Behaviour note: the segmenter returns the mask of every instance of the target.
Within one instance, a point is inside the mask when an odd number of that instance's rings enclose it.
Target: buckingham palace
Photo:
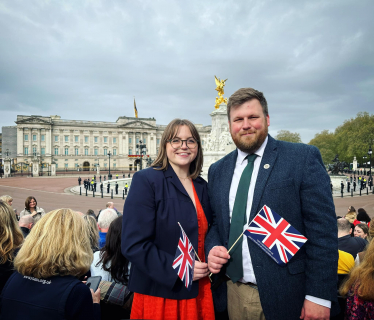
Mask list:
[[[157,125],[155,118],[141,118],[121,116],[114,122],[74,120],[66,120],[57,115],[53,116],[18,115],[16,123],[17,137],[16,143],[17,147],[16,163],[34,163],[36,158],[42,167],[51,167],[54,163],[56,171],[67,170],[72,170],[84,171],[93,170],[98,167],[104,170],[110,166],[113,170],[135,170],[136,160],[140,158],[138,144],[146,144],[146,151],[142,159],[154,160],[158,152],[161,138],[166,125]],[[205,139],[211,131],[211,126],[196,125],[203,144]]]

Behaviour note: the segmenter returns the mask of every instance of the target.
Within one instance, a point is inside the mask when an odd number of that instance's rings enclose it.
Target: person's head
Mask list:
[[[359,237],[365,239],[367,238],[369,234],[369,230],[368,226],[364,223],[360,223],[355,226],[354,233],[354,237]]]
[[[101,232],[107,232],[111,223],[117,218],[117,214],[115,210],[113,209],[105,209],[101,211],[101,212],[98,219],[98,226]]]
[[[160,167],[154,169],[166,170],[169,164],[174,168],[177,167],[188,168],[189,172],[189,176],[193,179],[197,178],[201,172],[203,164],[203,155],[200,136],[194,124],[188,120],[184,119],[175,119],[169,123],[163,133],[161,140],[158,156],[151,166],[154,167]]]
[[[89,269],[93,259],[93,254],[90,245],[88,229],[82,217],[70,209],[58,209],[50,212],[43,216],[30,232],[14,261],[14,265],[16,270],[23,275],[30,276],[37,278],[47,278],[58,275],[62,276],[69,275],[79,277],[85,274]]]
[[[341,219],[337,219],[338,235],[338,237],[341,237],[347,235],[351,233],[351,226],[350,222],[347,219],[343,218],[339,218]]]
[[[123,217],[121,216],[115,219],[111,224],[109,228],[108,232],[106,236],[106,242],[103,248],[101,249],[100,258],[98,265],[102,264],[104,270],[110,272],[111,276],[115,281],[120,283],[127,284],[128,278],[128,260],[122,255],[121,250],[121,244],[122,222]]]
[[[86,215],[92,216],[96,221],[97,218],[95,214],[94,210],[90,209],[88,209]]]
[[[37,207],[37,202],[35,198],[36,197],[30,196],[26,198],[25,203],[25,207],[27,210],[34,209]]]
[[[367,247],[364,259],[361,263],[352,270],[348,279],[342,286],[340,289],[340,294],[343,296],[347,295],[348,292],[354,284],[354,291],[361,299],[366,300],[374,300],[374,289],[373,291],[374,283],[374,241],[371,241]]]
[[[0,200],[0,264],[4,264],[7,260],[12,261],[13,257],[14,250],[22,244],[23,240],[23,235],[16,221],[13,209],[4,201]]]
[[[13,199],[11,196],[7,195],[4,195],[0,197],[0,201],[1,199],[2,201],[7,203],[10,207],[11,205],[12,207]]]
[[[114,203],[113,202],[109,202],[106,204],[106,208],[114,209]]]
[[[90,244],[92,250],[97,250],[99,247],[99,230],[97,224],[96,219],[90,215],[85,215],[83,218],[85,221],[89,232]]]
[[[356,214],[356,210],[353,206],[349,206],[348,208],[348,212],[355,212]]]
[[[357,217],[356,212],[352,211],[350,212],[348,212],[345,216],[346,219],[351,223],[353,223],[356,219]]]
[[[252,153],[259,149],[259,148],[265,140],[268,134],[268,127],[270,124],[267,102],[263,94],[263,93],[251,88],[243,88],[236,91],[229,99],[227,106],[227,110],[230,132],[233,140],[238,149],[248,153]]]
[[[359,207],[357,215],[357,219],[358,221],[363,222],[367,224],[371,221],[371,219],[365,210],[366,209],[360,208]]]
[[[23,215],[25,216],[20,217],[20,219],[18,223],[19,227],[24,227],[30,229],[31,229],[34,223],[34,221],[33,217],[29,214],[27,215]]]

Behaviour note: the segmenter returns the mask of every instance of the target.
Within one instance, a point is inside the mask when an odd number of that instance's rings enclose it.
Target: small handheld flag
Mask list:
[[[195,256],[195,252],[191,242],[188,238],[180,224],[178,223],[180,227],[180,236],[175,256],[172,266],[184,284],[186,288],[190,291],[192,286],[193,275],[194,269]]]
[[[272,258],[280,265],[285,265],[297,252],[308,239],[293,227],[284,219],[265,205],[263,207],[255,217],[249,224],[247,228],[244,232],[245,235],[253,241]]]
[[[134,99],[134,107],[135,117],[138,118],[138,113],[136,105],[135,98]]]

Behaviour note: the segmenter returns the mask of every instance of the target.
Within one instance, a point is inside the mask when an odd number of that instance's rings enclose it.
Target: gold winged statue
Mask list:
[[[227,98],[225,98],[223,97],[224,91],[225,82],[228,80],[221,80],[215,76],[216,89],[214,89],[218,92],[218,96],[220,97],[216,97],[215,109],[219,109],[219,105],[222,103],[228,104],[227,103]]]

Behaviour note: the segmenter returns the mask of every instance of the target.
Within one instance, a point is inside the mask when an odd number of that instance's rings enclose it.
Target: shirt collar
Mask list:
[[[259,156],[257,157],[262,157],[264,153],[264,151],[268,141],[268,135],[265,140],[258,150],[255,152],[253,153],[257,155]],[[245,158],[248,154],[249,153],[244,152],[237,148],[238,154],[237,160],[237,164],[242,164],[245,159]]]

